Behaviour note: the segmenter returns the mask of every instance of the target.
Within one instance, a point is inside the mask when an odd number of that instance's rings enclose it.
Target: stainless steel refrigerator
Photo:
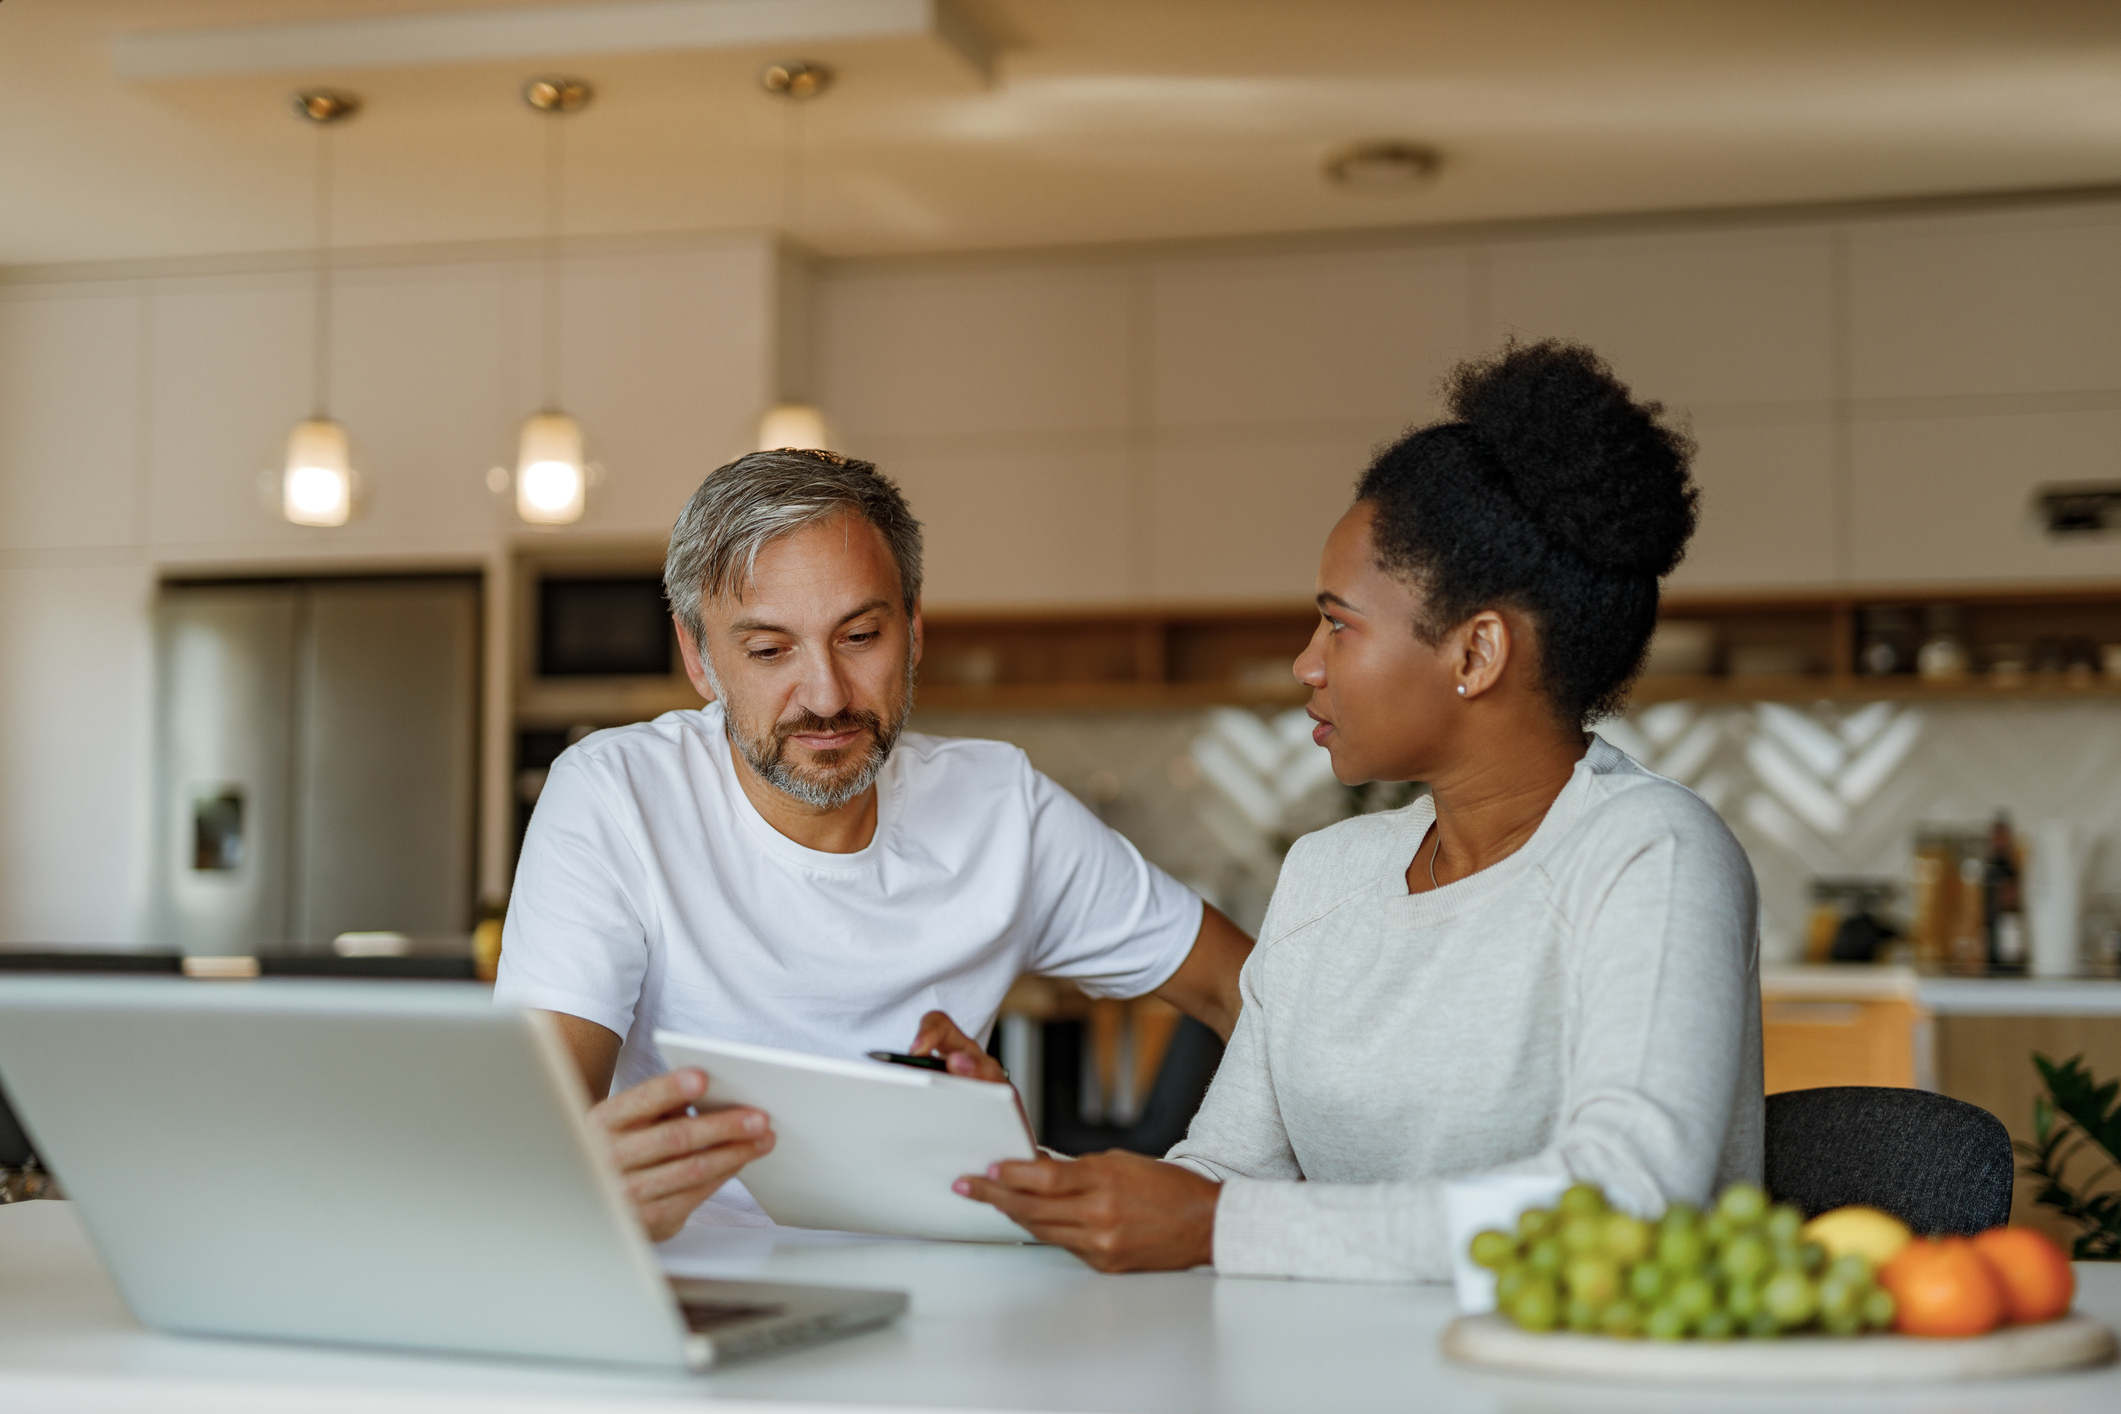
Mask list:
[[[477,579],[451,577],[166,585],[156,607],[157,705],[155,856],[150,923],[153,942],[192,954],[322,952],[343,932],[394,931],[417,937],[466,933],[473,923],[480,589]]]

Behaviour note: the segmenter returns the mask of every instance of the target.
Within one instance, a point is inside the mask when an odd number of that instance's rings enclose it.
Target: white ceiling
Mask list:
[[[309,242],[313,135],[286,111],[286,94],[304,82],[330,82],[363,94],[368,111],[338,134],[340,241],[360,247],[521,238],[537,231],[540,128],[515,95],[529,72],[576,71],[598,84],[598,101],[569,123],[570,232],[592,236],[780,226],[784,109],[754,83],[765,60],[803,56],[836,64],[842,81],[806,111],[810,180],[794,234],[832,255],[1106,242],[2121,183],[2121,3],[2108,0],[960,0],[1000,53],[991,85],[951,47],[920,35],[156,80],[120,77],[110,40],[140,31],[526,6],[533,0],[4,0],[0,19],[0,265],[295,250]],[[1319,164],[1339,144],[1372,137],[1416,138],[1445,153],[1440,179],[1414,193],[1354,194],[1326,185]]]

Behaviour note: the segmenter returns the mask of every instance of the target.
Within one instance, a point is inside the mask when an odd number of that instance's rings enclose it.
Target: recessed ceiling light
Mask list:
[[[1441,153],[1423,144],[1392,140],[1380,140],[1355,143],[1334,153],[1324,162],[1324,174],[1332,183],[1352,190],[1395,192],[1421,187],[1434,178],[1442,163]]]

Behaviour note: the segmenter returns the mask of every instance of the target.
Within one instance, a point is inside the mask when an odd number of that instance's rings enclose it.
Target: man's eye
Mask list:
[[[749,655],[754,661],[763,662],[771,662],[776,661],[786,653],[787,649],[777,646],[768,647],[749,650]]]
[[[864,644],[874,641],[881,635],[876,631],[867,631],[849,635],[846,641],[852,644]]]
[[[1339,632],[1344,626],[1343,622],[1329,615],[1324,615],[1323,618],[1325,622],[1333,632]]]

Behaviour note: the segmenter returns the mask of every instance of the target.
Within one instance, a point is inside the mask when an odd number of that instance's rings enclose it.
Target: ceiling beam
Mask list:
[[[135,32],[111,39],[112,65],[121,77],[140,80],[205,78],[281,73],[293,76],[343,70],[680,50],[697,50],[932,35],[989,81],[993,77],[995,46],[953,0],[626,0],[620,3],[386,15],[344,19]]]

